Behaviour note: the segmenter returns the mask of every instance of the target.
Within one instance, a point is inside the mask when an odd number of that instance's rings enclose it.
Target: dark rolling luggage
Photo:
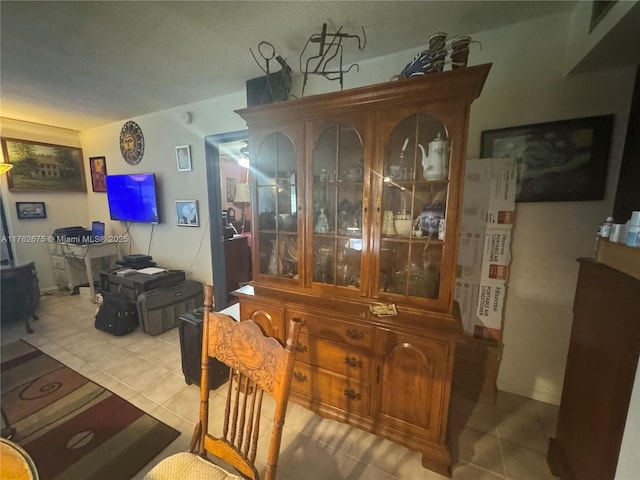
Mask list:
[[[151,290],[140,294],[137,299],[137,308],[140,325],[143,331],[151,335],[157,335],[177,326],[179,315],[203,306],[203,284],[192,279]]]
[[[145,292],[177,283],[185,281],[185,272],[178,270],[169,270],[153,274],[135,273],[124,276],[120,276],[116,273],[124,269],[121,268],[100,272],[100,283],[102,292],[119,293],[123,295],[131,301],[135,303],[140,295]]]
[[[185,382],[190,385],[193,383],[200,386],[201,374],[201,357],[202,327],[203,319],[202,314],[187,313],[179,317],[179,322],[178,326],[182,359],[182,370],[185,378]],[[210,389],[216,389],[228,380],[229,372],[229,367],[220,362],[216,358],[211,358],[209,366],[209,381]]]
[[[122,295],[116,295],[106,292],[102,294],[103,296],[103,301],[95,318],[94,324],[95,328],[105,332],[117,336],[126,335],[133,332],[138,325],[138,317],[135,304],[131,302]]]

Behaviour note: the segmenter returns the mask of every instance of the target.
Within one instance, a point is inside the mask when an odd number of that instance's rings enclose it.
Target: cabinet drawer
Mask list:
[[[369,411],[370,399],[369,387],[367,383],[333,374],[296,360],[291,387],[294,392],[342,409],[346,412],[354,412],[367,415]]]
[[[54,276],[56,283],[65,285],[66,286],[69,282],[68,276],[66,270],[62,270],[55,268],[53,270]]]
[[[58,256],[51,256],[51,260],[53,268],[55,269],[66,270],[65,260],[64,257]]]
[[[249,319],[260,325],[266,335],[277,337],[282,343],[284,340],[284,329],[283,324],[284,312],[284,308],[279,306],[267,303],[248,301],[241,298],[240,305],[240,320],[245,320]]]
[[[296,360],[320,367],[343,375],[361,380],[368,380],[371,369],[371,360],[369,352],[365,351],[345,345],[338,344],[319,337],[300,334],[297,347]]]
[[[296,317],[302,319],[302,324],[301,333],[305,333],[332,340],[336,342],[362,347],[369,347],[372,345],[373,333],[373,327],[366,325],[352,323],[321,316],[317,316],[292,310],[287,310],[286,318],[287,322],[292,318]]]
[[[87,245],[75,245],[65,244],[62,249],[65,255],[69,255],[79,259],[84,259],[87,253],[88,247]]]
[[[48,243],[48,248],[51,255],[58,255],[62,256],[63,254],[62,249],[60,244],[56,243]]]

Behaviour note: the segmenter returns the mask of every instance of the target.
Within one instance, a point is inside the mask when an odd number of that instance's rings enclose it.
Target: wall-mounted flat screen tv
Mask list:
[[[112,175],[106,175],[107,197],[111,220],[159,224],[155,173],[142,173],[140,174]]]

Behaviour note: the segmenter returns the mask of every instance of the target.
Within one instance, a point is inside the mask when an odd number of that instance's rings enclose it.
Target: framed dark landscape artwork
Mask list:
[[[102,157],[90,157],[89,160],[92,184],[92,188],[94,192],[106,192],[106,177],[107,173],[106,166],[106,159],[103,155]]]
[[[599,200],[604,198],[605,187],[613,123],[613,115],[598,116],[482,131],[481,137],[481,158],[514,158],[516,163],[516,202],[576,201]]]
[[[82,152],[80,148],[7,138],[2,137],[3,154],[6,162],[13,164],[14,168],[8,172],[8,190],[37,191],[86,191],[85,174]]]
[[[47,218],[46,211],[45,202],[16,202],[16,206],[17,214],[18,219],[43,219]]]

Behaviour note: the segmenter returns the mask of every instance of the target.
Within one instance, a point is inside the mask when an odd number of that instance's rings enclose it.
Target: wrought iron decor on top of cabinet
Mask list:
[[[453,299],[469,109],[479,95],[491,65],[479,66],[241,110],[239,114],[248,122],[252,152],[254,214],[253,285],[238,290],[242,318],[251,318],[284,339],[286,321],[294,315],[304,321],[290,398],[325,416],[341,420],[422,452],[424,466],[449,475],[451,461],[446,438],[453,355],[461,330],[459,311]],[[369,307],[378,304],[396,304],[398,315],[381,317],[372,314]]]

